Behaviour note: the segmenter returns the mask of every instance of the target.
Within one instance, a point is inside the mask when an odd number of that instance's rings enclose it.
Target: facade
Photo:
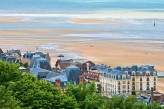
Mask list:
[[[137,95],[143,93],[148,92],[152,89],[150,88],[153,87],[155,92],[157,89],[157,72],[154,68],[154,66],[144,65],[143,65],[139,67],[138,66],[126,67],[116,67],[115,69],[111,69],[107,68],[108,69],[103,69],[99,70],[100,72],[100,83],[102,87],[102,95],[110,97],[111,96],[118,93],[131,94],[132,94],[136,93]]]
[[[9,50],[7,54],[11,56],[12,56],[16,57],[19,61],[20,63],[21,61],[21,51],[19,50],[15,50],[11,49],[13,50]]]
[[[100,72],[97,70],[90,70],[84,73],[83,74],[85,78],[86,81],[89,82],[94,82],[92,81],[97,82],[99,82],[99,78]]]
[[[82,63],[81,68],[81,70],[83,73],[89,71],[91,67],[95,66],[95,64],[94,63],[90,61],[85,61],[87,62]]]
[[[102,95],[105,96],[110,97],[116,94],[122,94],[120,93],[129,94],[131,93],[131,87],[130,87],[131,85],[130,76],[129,74],[119,70],[115,69],[111,70],[113,69],[106,69],[102,71],[101,70],[100,77],[100,83],[102,87]]]

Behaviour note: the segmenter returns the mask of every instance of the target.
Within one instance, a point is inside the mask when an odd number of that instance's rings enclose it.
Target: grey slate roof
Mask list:
[[[51,71],[39,68],[31,68],[30,71],[32,73],[37,77],[40,79],[41,78],[46,78],[46,76],[47,76],[50,71],[51,73]]]
[[[73,59],[58,59],[57,62],[73,62]]]
[[[153,73],[157,71],[154,69],[154,66],[146,65],[139,66],[139,67],[135,65],[131,66],[133,67],[125,67],[117,66],[116,68],[112,69],[112,70],[108,68],[109,69],[105,69],[99,68],[97,69],[100,70],[101,73],[99,73],[103,76],[111,78],[111,74],[115,76],[114,79],[122,79],[123,75],[126,76],[126,80],[127,79],[131,78],[129,77],[132,76],[132,72],[136,73],[135,74],[135,76],[140,76],[140,72],[142,75],[143,76],[148,76],[148,74],[145,73],[150,72],[149,76],[150,74],[150,76],[154,76],[154,74],[157,75],[157,73]],[[113,79],[113,76],[112,77]]]
[[[42,58],[37,58],[39,59],[34,60],[33,68],[37,67],[41,67],[40,68],[52,71],[51,67],[49,63],[46,59]]]
[[[98,66],[94,66],[89,69],[93,70],[103,70],[108,69],[108,67],[104,65],[96,65]]]
[[[60,74],[56,74],[56,76],[50,78],[46,77],[46,80],[50,82],[55,82],[56,79],[60,79],[61,82],[68,82],[68,79],[66,73],[62,73]]]
[[[9,54],[18,53],[21,57],[21,51],[19,50],[12,50],[14,49],[8,51]]]

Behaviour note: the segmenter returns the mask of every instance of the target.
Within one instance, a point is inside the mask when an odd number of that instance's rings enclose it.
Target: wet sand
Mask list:
[[[68,59],[71,53],[73,58],[74,57],[78,56],[84,58],[85,58],[94,62],[97,64],[105,64],[109,66],[114,67],[119,65],[124,66],[138,65],[147,64],[154,65],[156,69],[160,72],[160,71],[164,71],[164,44],[162,43],[143,43],[135,42],[137,43],[125,42],[120,42],[118,41],[123,39],[111,39],[105,40],[95,39],[90,37],[74,36],[65,36],[65,34],[85,34],[90,33],[113,32],[120,32],[118,31],[89,30],[57,29],[2,29],[4,30],[0,30],[0,48],[1,48],[5,51],[8,49],[20,49],[24,54],[26,51],[30,51],[34,52],[36,47],[38,48],[45,53],[50,53],[52,67],[53,67],[56,61],[57,57],[58,54],[63,53],[67,54]],[[88,23],[97,24],[103,24],[106,22],[102,21],[99,21],[95,20],[91,22],[90,23],[90,19],[75,19],[70,21],[73,23],[88,24]],[[16,17],[12,18],[0,18],[0,24],[4,24],[3,22],[7,23],[16,22],[18,23],[22,18],[21,17],[15,18]],[[164,79],[159,79],[159,83],[158,86],[159,91],[164,93],[164,89],[163,85]],[[149,41],[149,39],[145,39],[145,42]],[[115,23],[119,23],[117,22],[112,22]],[[109,24],[111,23],[110,21]]]
[[[127,22],[120,22],[116,21],[118,22],[114,21],[101,20],[95,19],[86,19],[82,18],[84,19],[77,18],[75,19],[71,19],[67,22],[71,23],[82,24],[106,24],[104,25],[108,24],[106,25],[115,24],[127,24]]]

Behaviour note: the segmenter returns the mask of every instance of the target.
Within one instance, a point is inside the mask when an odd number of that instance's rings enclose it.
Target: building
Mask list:
[[[91,82],[99,82],[99,78],[100,72],[97,70],[90,70],[84,73],[83,74],[85,78],[86,81],[90,83]]]
[[[38,79],[45,79],[50,72],[51,74],[51,71],[37,67],[38,68],[32,68],[31,67],[30,72],[35,75]]]
[[[43,58],[39,58],[33,61],[34,63],[32,68],[41,68],[47,70],[52,71],[51,67],[49,63],[46,59]]]
[[[100,76],[100,83],[102,87],[102,95],[105,96],[110,97],[116,94],[122,94],[122,93],[126,94],[130,94],[131,93],[131,89],[130,85],[131,87],[130,75],[120,70],[114,69],[105,69],[101,71]]]
[[[0,47],[0,54],[3,54],[4,53],[2,49]]]
[[[0,55],[1,58],[0,59],[3,61],[11,63],[18,63],[19,61],[15,56],[11,56],[3,54],[4,55]]]
[[[157,91],[157,72],[154,68],[154,66],[144,65],[138,67],[138,66],[135,65],[131,67],[121,67],[119,66],[113,69],[108,68],[100,69],[99,68],[100,74],[100,83],[102,87],[102,95],[110,97],[111,96],[118,93],[131,94],[136,94],[138,95],[142,93],[149,92],[151,89],[152,86],[154,89],[154,91]]]
[[[85,61],[87,62],[82,63],[81,67],[81,71],[84,72],[85,72],[89,71],[91,67],[95,66],[95,63],[94,63],[90,61]]]
[[[12,49],[13,50],[9,50],[7,53],[8,55],[16,57],[19,61],[20,63],[21,61],[21,51],[20,50],[16,50]]]
[[[80,68],[74,65],[69,65],[71,66],[66,67],[65,71],[68,78],[68,81],[73,83],[75,85],[79,84],[79,76],[81,75]]]

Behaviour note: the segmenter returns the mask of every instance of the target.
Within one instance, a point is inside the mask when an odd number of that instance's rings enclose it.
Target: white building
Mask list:
[[[144,65],[143,65],[139,67],[138,66],[126,67],[118,67],[114,69],[111,69],[107,68],[99,70],[100,72],[100,83],[102,87],[102,95],[109,97],[111,97],[111,96],[119,93],[120,94],[124,93],[125,94],[132,94],[136,93],[137,95],[143,93],[147,92],[151,90],[151,87],[153,87],[155,92],[157,89],[157,72],[154,68],[154,66]]]

